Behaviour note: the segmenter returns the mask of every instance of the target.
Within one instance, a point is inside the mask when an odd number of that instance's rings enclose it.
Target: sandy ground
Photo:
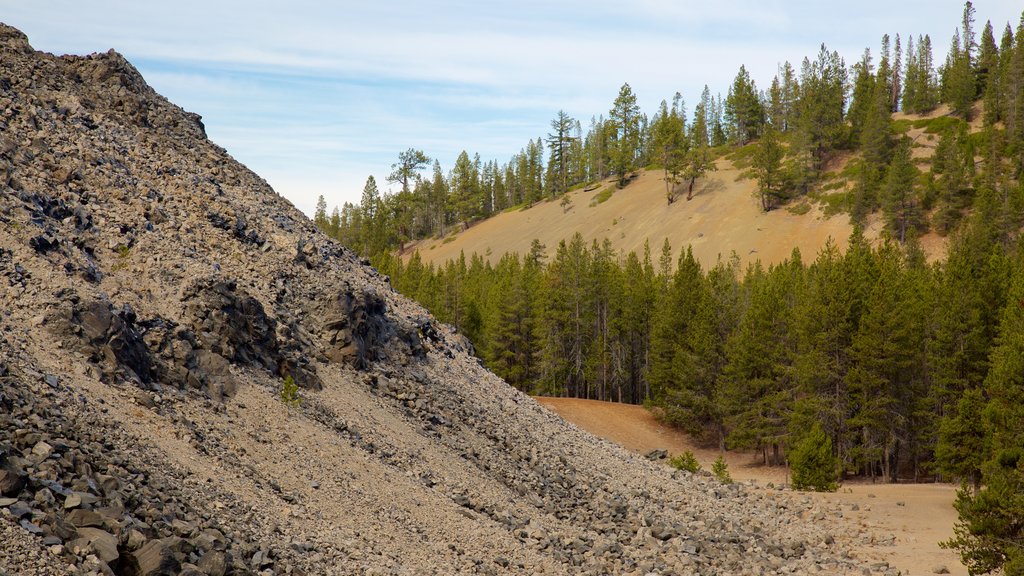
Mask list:
[[[953,525],[957,516],[952,504],[955,497],[955,487],[947,484],[878,484],[847,482],[836,493],[810,495],[815,498],[841,503],[844,518],[849,521],[850,530],[890,533],[896,537],[895,547],[882,548],[865,546],[861,553],[877,557],[900,569],[903,575],[931,574],[940,565],[946,566],[951,574],[965,576],[967,572],[956,553],[939,547],[937,543],[953,536]],[[697,446],[685,433],[660,424],[645,407],[581,399],[537,397],[537,401],[588,432],[617,443],[631,450],[642,453],[655,449],[666,449],[672,455],[688,450],[692,450],[706,470],[719,455],[717,450]],[[753,480],[761,484],[786,482],[785,468],[761,466],[755,454],[728,452],[725,456],[732,477],[737,480]],[[880,549],[888,552],[879,556]]]
[[[571,207],[564,211],[559,201],[541,202],[528,209],[505,212],[476,225],[446,242],[435,239],[427,239],[411,246],[407,254],[417,249],[425,261],[439,264],[458,257],[460,252],[482,254],[495,263],[505,252],[527,253],[534,238],[546,244],[548,255],[553,254],[560,240],[570,238],[578,230],[586,240],[608,238],[617,251],[642,253],[645,240],[650,242],[653,261],[658,258],[664,239],[668,237],[677,258],[683,246],[691,245],[695,255],[705,268],[713,266],[720,257],[727,259],[733,251],[740,257],[743,266],[758,259],[765,263],[777,263],[789,257],[794,247],[800,248],[804,260],[812,260],[829,237],[843,250],[852,229],[845,214],[825,219],[816,207],[804,215],[795,215],[784,209],[763,213],[754,194],[756,182],[740,177],[740,172],[725,160],[719,160],[717,171],[697,183],[692,201],[685,200],[685,191],[672,205],[666,202],[663,172],[659,170],[644,172],[626,188],[617,191],[606,202],[590,205],[600,190],[612,184],[606,182],[596,190],[570,192]]]

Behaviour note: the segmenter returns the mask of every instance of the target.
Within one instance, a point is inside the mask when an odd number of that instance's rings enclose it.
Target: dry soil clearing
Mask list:
[[[952,506],[956,488],[945,484],[884,484],[844,483],[837,493],[813,495],[834,502],[841,502],[844,516],[852,526],[872,528],[879,532],[890,533],[896,537],[895,546],[890,548],[865,547],[861,552],[866,556],[877,556],[880,550],[888,550],[889,556],[878,556],[901,570],[904,575],[932,574],[940,566],[946,566],[951,574],[967,575],[956,553],[940,548],[937,543],[952,536],[956,513]],[[719,455],[717,450],[697,446],[686,434],[660,424],[647,410],[640,406],[567,398],[537,398],[537,401],[586,431],[619,444],[630,450],[643,453],[656,449],[664,449],[674,454],[687,450],[692,450],[706,470]],[[762,466],[753,454],[729,452],[725,455],[732,477],[739,481],[752,480],[762,485],[786,483],[785,469]]]
[[[754,195],[756,183],[745,177],[727,159],[717,161],[718,170],[696,184],[692,201],[685,200],[685,192],[672,204],[667,205],[662,170],[643,171],[636,180],[599,204],[597,198],[603,189],[614,186],[614,180],[604,181],[597,190],[569,192],[570,203],[566,209],[557,201],[540,202],[527,209],[506,211],[443,240],[430,238],[411,244],[405,253],[406,258],[417,250],[426,262],[442,265],[464,253],[467,258],[475,252],[495,264],[506,252],[528,254],[533,239],[541,240],[551,257],[561,239],[568,241],[575,232],[580,232],[586,241],[609,239],[617,252],[642,254],[645,241],[649,242],[653,260],[657,260],[664,240],[669,239],[677,258],[683,246],[689,246],[706,270],[735,252],[743,267],[758,260],[767,265],[778,263],[791,256],[793,249],[798,248],[805,263],[813,260],[830,237],[839,250],[845,251],[852,228],[845,213],[826,218],[818,205],[810,206],[805,214],[796,214],[785,208],[764,213]],[[930,233],[920,242],[931,260],[945,252],[944,240]],[[879,218],[873,217],[865,231],[867,238],[877,241],[882,228]]]

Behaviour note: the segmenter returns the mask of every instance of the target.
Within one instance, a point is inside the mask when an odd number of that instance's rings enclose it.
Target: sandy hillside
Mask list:
[[[539,239],[552,253],[560,240],[570,238],[577,230],[588,240],[609,238],[618,251],[642,253],[644,242],[650,241],[652,258],[656,259],[665,238],[669,239],[677,256],[681,247],[691,245],[695,255],[706,268],[735,252],[744,264],[758,259],[766,263],[775,263],[789,257],[794,247],[800,248],[804,259],[812,259],[830,236],[841,249],[845,247],[852,228],[845,214],[826,219],[816,207],[804,215],[796,215],[783,208],[764,214],[754,196],[755,182],[745,178],[726,160],[718,160],[718,170],[696,184],[694,198],[688,202],[683,193],[671,206],[666,201],[663,174],[660,170],[644,172],[628,186],[615,192],[607,201],[592,206],[595,197],[605,186],[615,186],[610,180],[597,190],[571,192],[572,207],[564,211],[559,201],[542,202],[528,209],[503,213],[484,221],[457,235],[453,241],[425,240],[413,246],[427,262],[442,263],[458,256],[460,252],[486,254],[493,262],[506,252],[527,253],[533,239]]]
[[[559,200],[541,202],[529,208],[505,212],[443,239],[429,238],[410,245],[405,256],[417,250],[425,261],[441,264],[460,255],[483,254],[493,263],[505,252],[527,253],[533,239],[539,239],[551,254],[560,240],[570,238],[577,230],[587,240],[609,238],[617,251],[641,253],[645,241],[649,241],[655,259],[665,238],[669,239],[677,255],[681,247],[688,245],[705,268],[713,266],[719,257],[728,258],[734,251],[744,264],[758,260],[764,263],[777,263],[791,255],[793,248],[799,248],[805,261],[811,261],[830,236],[840,249],[845,249],[852,227],[845,213],[826,218],[816,203],[805,215],[793,214],[788,206],[764,214],[755,195],[756,181],[743,177],[728,159],[718,159],[717,169],[696,184],[694,198],[688,202],[683,194],[671,205],[666,203],[663,171],[646,171],[624,189],[618,190],[605,202],[598,204],[595,199],[603,189],[614,186],[615,179],[606,180],[595,190],[570,192],[571,205],[565,210]],[[927,133],[925,128],[912,128],[906,133],[914,142],[913,157],[920,160],[931,158],[940,135]],[[947,240],[931,231],[919,240],[930,260],[943,257]],[[944,105],[925,115],[894,114],[894,120],[920,120],[949,115],[949,108]],[[869,220],[864,234],[872,241],[879,241],[883,224],[876,213]],[[970,126],[971,132],[981,130],[982,111],[978,108]],[[841,163],[829,168],[834,171],[841,169]]]
[[[956,553],[939,548],[938,543],[953,536],[953,525],[957,517],[952,505],[955,495],[955,487],[944,484],[891,485],[885,484],[846,483],[835,494],[812,494],[813,498],[831,503],[839,503],[845,517],[853,527],[868,527],[882,530],[895,536],[895,546],[883,553],[864,547],[863,552],[887,561],[907,574],[930,574],[937,566],[946,566],[952,574],[967,576],[967,572]],[[717,450],[698,446],[684,433],[660,424],[648,410],[640,406],[578,399],[537,397],[537,401],[588,432],[617,443],[630,450],[643,454],[656,449],[666,449],[672,455],[692,450],[706,470],[720,454]],[[753,481],[761,485],[786,483],[785,469],[761,466],[755,455],[727,451],[725,455],[733,479]]]

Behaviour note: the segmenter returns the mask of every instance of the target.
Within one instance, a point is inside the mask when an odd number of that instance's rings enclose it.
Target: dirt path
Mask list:
[[[956,553],[939,547],[937,543],[952,537],[956,513],[952,506],[956,488],[946,484],[877,484],[848,482],[833,494],[811,494],[814,498],[840,503],[850,531],[892,533],[895,537],[894,546],[878,548],[876,543],[865,541],[861,554],[874,557],[900,569],[904,575],[932,574],[939,566],[947,567],[950,574],[966,576],[967,572]],[[578,399],[537,397],[538,402],[590,433],[617,443],[630,450],[643,453],[656,449],[666,449],[672,455],[688,450],[692,450],[705,469],[709,469],[720,452],[696,446],[686,434],[661,424],[644,408],[639,406]],[[737,480],[752,480],[762,484],[787,482],[785,469],[762,466],[753,454],[729,452],[725,455],[732,477]]]

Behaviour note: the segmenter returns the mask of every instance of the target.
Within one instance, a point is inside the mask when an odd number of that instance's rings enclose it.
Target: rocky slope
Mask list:
[[[118,53],[58,57],[33,51],[22,33],[0,24],[0,574],[564,574],[700,574],[839,573],[887,569],[851,558],[835,524],[836,511],[787,495],[675,472],[589,436],[481,369],[464,339],[389,288],[388,280],[322,234],[297,210],[205,136],[202,121],[158,96]],[[298,405],[284,404],[279,393],[287,376],[301,386]]]

